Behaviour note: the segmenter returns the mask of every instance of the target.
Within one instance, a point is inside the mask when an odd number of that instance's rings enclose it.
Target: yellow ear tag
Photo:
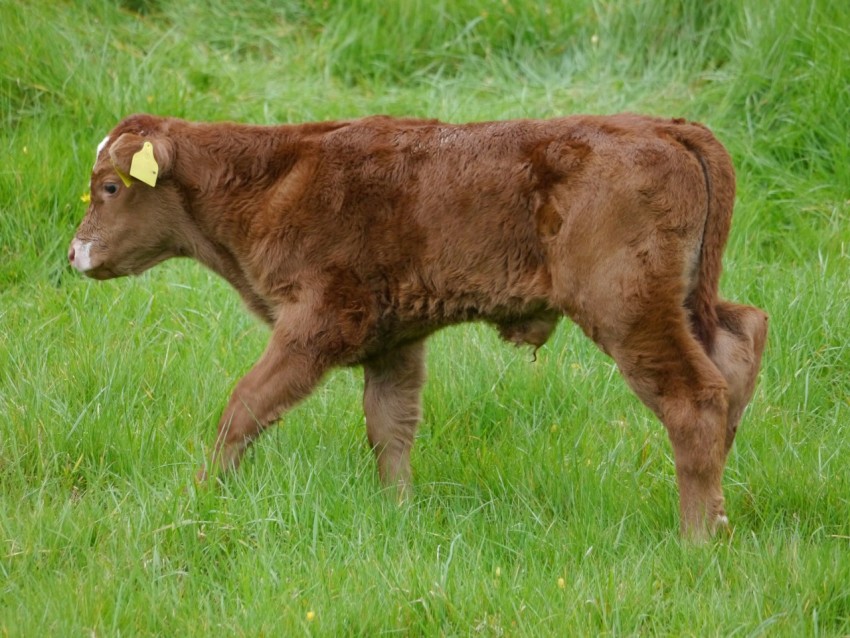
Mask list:
[[[154,188],[156,183],[158,172],[158,166],[153,153],[153,147],[151,143],[146,141],[140,151],[134,154],[131,163],[130,172],[130,176],[134,177]]]

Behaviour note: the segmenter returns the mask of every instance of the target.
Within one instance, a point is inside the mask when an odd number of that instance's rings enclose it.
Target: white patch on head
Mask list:
[[[97,162],[97,160],[101,152],[108,142],[110,138],[109,139],[109,135],[107,135],[98,145],[97,147],[95,161],[95,165]]]
[[[72,242],[72,247],[74,251],[74,258],[72,263],[73,267],[82,273],[86,272],[92,268],[92,262],[90,254],[92,242],[82,242],[75,238]]]

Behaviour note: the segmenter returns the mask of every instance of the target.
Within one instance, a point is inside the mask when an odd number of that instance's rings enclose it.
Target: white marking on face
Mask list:
[[[75,238],[72,242],[72,247],[74,251],[74,258],[72,264],[79,272],[84,273],[92,268],[92,262],[90,254],[92,242],[83,242]]]
[[[101,152],[108,142],[109,140],[109,136],[107,135],[98,145],[97,147],[95,159],[95,165],[97,162],[97,160]]]

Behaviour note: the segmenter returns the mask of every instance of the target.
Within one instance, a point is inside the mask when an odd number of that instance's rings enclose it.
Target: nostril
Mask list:
[[[68,257],[69,261],[69,262],[73,263],[75,256],[75,250],[73,246],[69,249]]]

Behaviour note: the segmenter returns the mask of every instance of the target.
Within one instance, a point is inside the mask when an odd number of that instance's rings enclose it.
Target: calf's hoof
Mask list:
[[[713,538],[726,537],[731,534],[731,527],[728,518],[724,512],[712,514],[705,518],[697,524],[689,524],[683,521],[682,526],[682,537],[687,541],[697,544],[702,544],[707,542]]]

